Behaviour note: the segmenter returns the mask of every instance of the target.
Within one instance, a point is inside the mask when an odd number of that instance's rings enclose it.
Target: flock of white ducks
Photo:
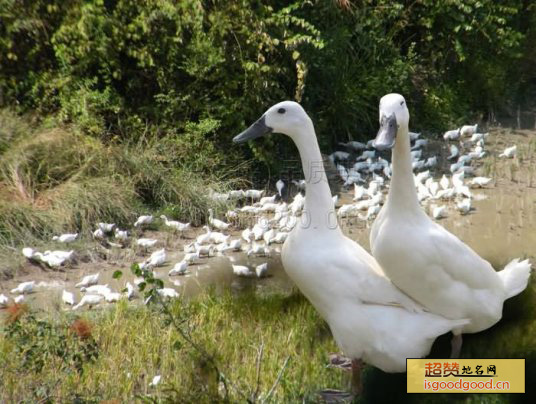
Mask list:
[[[269,257],[274,244],[282,244],[298,217],[292,216],[293,220],[285,220],[284,231],[279,231],[278,223],[270,222],[266,216],[260,217],[251,216],[255,221],[253,226],[244,230],[240,238],[231,238],[230,230],[231,224],[214,217],[214,212],[209,208],[208,225],[202,228],[205,232],[194,238],[193,242],[185,245],[182,260],[174,264],[168,273],[169,277],[187,275],[189,266],[199,264],[201,259],[224,255],[229,252],[243,252],[249,257]],[[73,310],[83,307],[92,307],[102,302],[114,303],[122,298],[131,299],[137,296],[134,286],[143,281],[142,278],[134,280],[134,285],[127,281],[122,293],[112,290],[108,284],[98,284],[100,273],[84,276],[75,286],[83,295],[77,304],[74,292],[64,289],[61,298],[66,305],[72,306]],[[252,200],[251,212],[270,212],[279,211],[274,216],[285,217],[289,216],[284,204],[274,203],[277,196],[263,197],[264,191],[260,190],[230,191],[236,199]],[[58,250],[41,253],[26,246],[22,251],[24,256],[30,261],[42,263],[53,268],[58,268],[75,261],[75,250],[66,251]],[[93,235],[95,239],[114,247],[125,247],[132,237],[127,230],[122,230],[112,223],[98,223]],[[268,262],[251,266],[235,265],[235,258],[229,255],[230,267],[236,276],[264,278],[268,275]],[[165,247],[152,252],[144,261],[137,263],[142,270],[150,271],[170,263]],[[182,237],[191,229],[190,224],[168,219],[165,215],[160,215],[161,223]],[[25,295],[36,292],[35,281],[22,283],[10,292],[16,296],[13,300],[17,303],[23,302]],[[131,241],[146,253],[161,241],[154,238],[139,237]],[[133,226],[137,233],[142,235],[144,228],[153,223],[155,219],[151,214],[138,217]],[[53,237],[53,241],[60,243],[71,243],[77,239],[78,234],[65,234]],[[303,196],[300,194],[288,209],[298,216],[303,204]],[[163,298],[179,298],[179,293],[174,288],[164,288],[158,291]],[[0,306],[8,305],[9,297],[2,294],[0,298]],[[238,218],[238,211],[229,211],[227,217]],[[174,281],[175,286],[180,286],[180,282]],[[247,205],[241,209],[247,213]],[[279,253],[280,249],[274,248],[275,252]]]
[[[529,261],[514,260],[498,273],[464,243],[429,218],[421,205],[431,202],[428,210],[434,219],[447,216],[447,205],[439,205],[439,201],[452,201],[456,209],[463,214],[471,212],[471,187],[486,187],[492,178],[478,177],[466,178],[474,173],[471,163],[485,156],[484,144],[488,134],[477,132],[477,125],[469,125],[444,133],[444,139],[450,141],[469,138],[470,149],[465,155],[466,144],[450,144],[451,175],[435,180],[429,170],[438,164],[437,156],[422,157],[428,141],[409,131],[409,113],[403,97],[392,93],[382,98],[380,105],[380,130],[377,137],[366,144],[353,141],[341,144],[347,151],[336,151],[329,156],[345,186],[354,188],[354,202],[336,208],[337,198],[331,195],[312,121],[299,104],[288,101],[274,105],[253,125],[233,140],[239,142],[277,132],[289,136],[298,147],[305,179],[292,181],[294,185],[306,194],[298,193],[290,203],[280,201],[285,184],[281,179],[276,183],[277,195],[266,196],[264,190],[236,190],[225,193],[210,192],[210,198],[220,202],[239,201],[241,206],[226,213],[226,221],[216,218],[213,211],[209,210],[208,224],[192,243],[185,245],[183,258],[172,267],[167,276],[186,275],[189,267],[202,259],[242,250],[249,256],[269,256],[273,251],[280,253],[285,271],[328,323],[341,350],[351,359],[354,371],[358,374],[362,360],[388,372],[405,371],[406,358],[427,356],[436,337],[449,331],[453,331],[453,356],[459,355],[462,333],[482,331],[500,320],[504,300],[521,292],[526,286],[530,271]],[[123,292],[115,292],[107,285],[99,285],[97,273],[83,277],[75,286],[85,293],[77,304],[73,292],[63,290],[62,301],[74,309],[136,297],[135,286],[128,281]],[[369,221],[375,218],[370,234],[372,255],[342,233],[337,218],[350,216]],[[65,265],[74,258],[74,251],[47,251],[41,253],[26,247],[22,252],[26,258],[54,267]],[[111,246],[123,246],[132,237],[127,230],[120,230],[112,223],[98,223],[92,237],[98,240],[107,240]],[[263,278],[268,274],[268,263],[252,266],[238,265],[231,255],[230,262],[233,273],[238,276]],[[145,270],[153,270],[169,261],[164,248],[155,251],[138,265]],[[171,220],[162,215],[163,224],[182,236],[191,229],[190,224]],[[24,282],[10,292],[20,301],[35,289],[35,282]],[[245,214],[252,225],[242,231],[240,238],[232,238],[229,229],[239,226]],[[159,244],[157,239],[138,237],[134,243],[146,251]],[[154,221],[153,215],[143,215],[133,224],[139,233]],[[55,242],[68,243],[77,240],[78,234],[64,234],[53,238]],[[392,163],[381,157],[373,147],[379,150],[393,148]],[[180,296],[174,288],[165,288],[158,291],[163,297],[174,298]],[[506,149],[500,157],[515,158],[516,145]],[[8,305],[9,297],[0,294],[0,307]],[[358,153],[353,163],[350,158]]]

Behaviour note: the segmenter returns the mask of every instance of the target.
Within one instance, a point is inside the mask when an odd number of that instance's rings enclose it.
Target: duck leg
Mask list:
[[[329,367],[334,367],[339,368],[343,370],[351,372],[351,392],[353,395],[357,395],[361,394],[363,388],[362,383],[362,370],[364,365],[362,359],[351,359],[347,357],[337,354],[331,354],[329,359],[330,363]]]
[[[450,358],[458,358],[460,357],[462,344],[463,343],[462,334],[456,334],[458,335],[453,335],[451,342],[451,353]]]
[[[351,372],[352,374],[352,390],[351,392],[333,389],[326,389],[318,392],[321,402],[328,403],[348,403],[353,401],[355,397],[355,390],[360,392],[360,371],[358,362],[340,354],[334,354],[329,354],[329,367],[338,368],[344,371]],[[354,367],[357,373],[358,374],[354,375]],[[353,387],[355,383],[356,388]]]
[[[351,392],[355,395],[359,395],[363,392],[362,374],[362,370],[364,365],[362,359],[353,359],[351,363],[352,374],[351,381]]]

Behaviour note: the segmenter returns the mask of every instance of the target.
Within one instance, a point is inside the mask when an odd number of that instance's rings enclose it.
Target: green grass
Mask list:
[[[6,325],[0,335],[0,402],[36,402],[47,398],[52,402],[100,402],[104,400],[131,402],[140,399],[157,402],[225,402],[223,390],[206,358],[182,337],[165,313],[156,306],[147,308],[122,302],[109,309],[78,313],[58,311],[47,313],[42,319],[60,334],[76,339],[75,335],[66,331],[75,318],[86,319],[92,326],[92,334],[98,350],[98,359],[85,361],[81,372],[68,365],[72,355],[63,361],[54,360],[54,346],[42,334],[34,333],[31,342],[8,335]],[[221,296],[209,291],[188,302],[176,301],[169,306],[174,319],[180,321],[180,328],[190,330],[191,339],[214,357],[219,369],[228,381],[229,402],[245,402],[247,398],[261,402],[268,397],[270,402],[317,402],[317,391],[324,388],[348,388],[348,376],[339,370],[326,367],[328,354],[338,351],[327,326],[312,307],[300,294],[259,296],[251,292],[235,295],[228,292]],[[535,313],[536,285],[534,279],[526,292],[506,302],[503,321],[483,333],[464,336],[463,357],[526,358],[527,395],[405,394],[406,374],[387,374],[369,366],[365,370],[364,378],[365,394],[356,401],[363,403],[390,403],[395,402],[428,403],[464,402],[507,403],[526,400],[535,393],[531,383],[536,375]],[[32,369],[17,350],[17,346],[32,346],[34,352],[48,352],[44,367],[39,370]],[[431,357],[448,357],[450,336],[444,335],[434,344]],[[155,388],[148,385],[156,374],[162,375],[162,382]],[[80,342],[68,342],[72,350],[83,352]]]
[[[121,402],[131,402],[135,396],[145,396],[157,399],[170,399],[188,402],[195,400],[206,402],[220,401],[223,395],[218,390],[215,374],[211,373],[204,358],[185,341],[160,311],[142,307],[133,307],[122,302],[112,309],[80,315],[93,324],[93,336],[98,345],[98,359],[94,362],[87,362],[82,373],[68,369],[58,375],[56,363],[50,359],[41,371],[32,371],[21,366],[21,358],[13,347],[22,341],[0,334],[0,401],[14,402],[23,399],[34,401],[43,399],[42,392],[46,391],[54,401],[68,402],[78,397],[84,402],[115,399]],[[260,398],[265,397],[272,388],[281,372],[282,376],[273,391],[273,401],[297,401],[313,395],[317,389],[341,385],[341,372],[326,368],[327,356],[336,349],[327,327],[307,301],[299,295],[284,296],[278,295],[261,297],[250,294],[234,297],[229,294],[218,297],[210,292],[188,303],[175,302],[170,309],[176,317],[186,318],[191,332],[191,338],[215,357],[221,370],[229,381],[229,397],[231,402],[243,401],[257,391]],[[58,312],[47,317],[56,327],[66,329],[75,315]],[[162,374],[162,382],[156,389],[148,386],[155,374]]]

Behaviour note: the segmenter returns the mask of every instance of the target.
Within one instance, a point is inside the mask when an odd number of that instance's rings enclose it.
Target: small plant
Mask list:
[[[11,341],[21,360],[19,365],[22,369],[36,373],[42,372],[44,368],[52,368],[59,373],[64,372],[68,373],[75,372],[82,374],[84,363],[95,361],[98,357],[99,353],[98,345],[92,336],[90,323],[82,318],[75,319],[71,324],[61,323],[54,323],[49,320],[40,319],[23,304],[13,304],[6,309],[6,326],[4,332],[7,339]]]

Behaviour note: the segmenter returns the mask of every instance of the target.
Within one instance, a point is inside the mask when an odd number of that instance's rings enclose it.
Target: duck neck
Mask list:
[[[414,182],[410,144],[409,132],[407,126],[401,126],[398,131],[397,139],[392,154],[392,175],[389,192],[387,200],[387,204],[405,212],[417,210],[421,211]]]
[[[302,228],[325,230],[326,229],[338,229],[338,225],[334,205],[323,162],[313,125],[311,120],[309,119],[306,124],[300,127],[299,132],[293,139],[298,149],[300,156],[306,184],[306,193],[304,209],[300,223]]]

